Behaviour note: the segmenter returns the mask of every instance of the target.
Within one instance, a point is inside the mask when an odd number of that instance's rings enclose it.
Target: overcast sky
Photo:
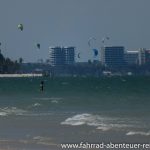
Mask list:
[[[136,49],[141,47],[150,48],[150,0],[0,0],[0,39],[2,52],[5,56],[13,59],[17,59],[21,57],[27,62],[31,62],[35,61],[40,58],[44,59],[44,60],[48,58],[48,46],[76,46],[76,53],[80,52],[81,56],[80,61],[86,61],[93,58],[93,54],[88,45],[88,40],[90,37],[94,37],[98,40],[92,42],[92,47],[99,49],[103,45],[101,41],[103,37],[108,36],[111,38],[105,42],[105,45],[120,46],[125,46],[126,49]],[[16,26],[21,22],[24,26],[23,32],[19,31]],[[41,45],[41,49],[38,51],[34,43],[39,42]]]

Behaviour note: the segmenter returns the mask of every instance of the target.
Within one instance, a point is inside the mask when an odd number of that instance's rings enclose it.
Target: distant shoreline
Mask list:
[[[33,73],[29,73],[27,74],[0,74],[0,78],[7,77],[42,77],[44,75],[40,74],[33,74],[35,73],[31,74]]]

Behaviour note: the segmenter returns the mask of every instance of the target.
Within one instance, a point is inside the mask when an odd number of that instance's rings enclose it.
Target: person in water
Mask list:
[[[40,91],[44,91],[44,81],[41,81],[40,86]]]

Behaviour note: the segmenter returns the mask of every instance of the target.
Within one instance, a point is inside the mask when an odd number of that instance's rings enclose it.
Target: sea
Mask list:
[[[89,149],[96,150],[96,147],[93,148],[81,147],[81,143],[100,144],[115,144],[119,143],[132,144],[150,144],[150,77],[146,76],[119,76],[117,77],[101,77],[97,78],[91,77],[57,77],[51,78],[47,77],[4,78],[0,78],[0,150],[50,150],[73,149]],[[64,144],[80,144],[80,147],[65,148],[61,146]],[[40,82],[44,80],[44,91],[40,91]],[[112,149],[112,147],[108,148],[107,147],[98,149]]]

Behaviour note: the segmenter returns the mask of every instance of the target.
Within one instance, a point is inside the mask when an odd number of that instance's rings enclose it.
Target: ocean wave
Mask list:
[[[61,122],[61,125],[67,125],[76,126],[85,125],[92,126],[96,127],[96,129],[104,131],[113,130],[118,130],[116,129],[122,130],[126,128],[132,128],[134,126],[129,120],[128,125],[126,120],[122,121],[124,120],[121,118],[113,117],[109,117],[97,115],[87,114],[89,113],[85,113],[83,114],[79,114],[72,117],[66,119],[65,121]]]
[[[38,136],[35,136],[34,138],[33,136],[33,140],[38,141],[49,141],[53,139],[49,137]]]
[[[22,115],[28,112],[22,109],[18,109],[17,107],[3,107],[5,108],[0,108],[0,116],[4,116],[13,115]]]
[[[150,131],[146,132],[140,131],[131,131],[125,134],[129,136],[136,135],[149,136],[150,136]]]
[[[36,107],[38,107],[42,105],[39,103],[35,103],[31,106]]]
[[[42,104],[38,103],[33,103],[35,104],[32,104],[26,108],[28,109],[40,107]]]
[[[36,100],[41,100],[50,101],[57,100],[58,101],[64,99],[60,97],[35,97],[37,98],[32,98]]]
[[[5,112],[0,112],[0,116],[7,116],[7,113]]]
[[[56,104],[60,102],[63,98],[59,97],[41,97],[37,98],[32,98],[39,101],[41,100],[44,101],[50,101],[51,103],[55,103]]]
[[[63,122],[60,123],[63,125],[69,125],[76,126],[85,124],[89,124],[93,122],[94,120],[93,116],[90,114],[79,114],[77,115],[76,115],[72,117],[67,119]]]
[[[59,103],[59,100],[53,99],[55,100],[51,100],[51,103],[55,103],[55,104]]]
[[[58,145],[56,143],[52,142],[52,138],[48,137],[39,136],[35,136],[34,138],[33,136],[33,140],[32,138],[33,142],[35,142],[37,144],[45,145],[49,146],[47,145]]]
[[[55,143],[52,138],[48,137],[41,136],[37,136],[33,137],[29,137],[21,139],[0,139],[1,146],[3,144],[4,149],[6,145],[6,149],[9,150],[7,149],[9,144],[14,145],[19,144],[23,144],[25,147],[25,145],[34,144],[38,145],[51,146],[57,146],[59,145]],[[13,147],[12,149],[14,150]]]
[[[98,130],[107,131],[112,129],[110,127],[102,126],[104,127],[100,126],[102,127],[97,127]]]
[[[31,106],[29,107],[25,108],[27,109],[22,109],[15,107],[8,107],[0,108],[0,117],[15,116],[25,116],[32,117],[45,116],[49,116],[53,115],[53,112],[47,112],[49,111],[45,112],[37,111],[32,110]],[[34,104],[36,105],[32,104],[35,105],[32,107],[38,107],[42,106],[37,103]]]

